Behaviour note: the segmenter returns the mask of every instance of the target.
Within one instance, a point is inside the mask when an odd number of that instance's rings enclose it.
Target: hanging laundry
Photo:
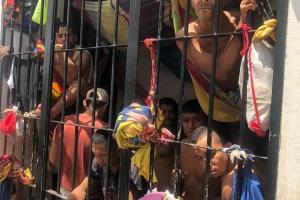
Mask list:
[[[239,169],[238,169],[242,176],[242,181],[241,183],[242,187],[240,191],[241,198],[239,199],[244,200],[263,200],[263,199],[260,182],[258,178],[252,171],[252,161],[247,161],[243,167]],[[231,199],[237,199],[238,197],[237,198],[238,192],[237,194],[238,188],[237,183],[238,175],[237,177],[238,172],[235,172],[233,178],[233,183]]]
[[[11,112],[7,114],[0,122],[0,131],[5,135],[14,135],[16,132],[16,127],[17,117],[15,113],[13,112]]]
[[[42,0],[38,0],[38,2],[35,9],[32,17],[32,21],[38,24],[42,24],[39,22],[41,22],[42,6]],[[48,4],[48,0],[44,0],[43,13],[43,18],[42,25],[45,25],[47,20],[47,12]]]
[[[247,82],[247,109],[246,116],[249,128],[256,133],[257,136],[261,137],[265,137],[268,130],[270,126],[270,113],[272,93],[273,74],[274,62],[274,47],[265,39],[269,36],[275,39],[274,30],[276,26],[276,20],[272,19],[264,23],[264,25],[257,29],[257,30],[253,37],[253,41],[249,48],[246,46],[244,49],[244,53],[240,70],[239,83],[241,94],[243,90],[243,80],[245,56],[249,57],[248,58],[248,64],[247,62],[249,78]],[[246,56],[245,53],[248,48],[248,53]]]
[[[13,17],[14,12],[15,8],[14,9],[15,1],[13,0],[5,0],[3,4],[3,26],[7,26],[9,23],[9,22]]]

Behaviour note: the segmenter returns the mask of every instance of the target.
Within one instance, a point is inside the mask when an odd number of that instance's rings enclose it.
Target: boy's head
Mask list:
[[[57,33],[56,34],[55,43],[58,44],[64,45],[66,44],[67,34],[67,30],[68,30],[66,26],[62,24],[61,24],[58,29]],[[77,35],[76,35],[71,27],[69,27],[69,47],[72,48],[74,47],[77,42]]]
[[[168,128],[176,123],[177,115],[177,104],[174,99],[173,99],[169,97],[164,97],[159,100],[159,107],[162,111],[162,113],[164,117],[164,126],[166,126]]]
[[[182,126],[183,130],[184,133],[187,138],[191,138],[192,136],[193,131],[197,128],[202,125],[206,125],[207,121],[207,117],[203,111],[202,110],[197,100],[195,98],[194,100],[190,100],[183,104],[182,108],[181,119]]]
[[[102,167],[103,166],[105,166],[107,161],[107,153],[108,155],[107,146],[107,140],[104,135],[98,132],[97,132],[93,135],[92,142],[92,151],[95,157],[97,164]]]
[[[206,149],[200,148],[203,147],[207,147],[207,133],[208,129],[205,127],[201,126],[194,131],[192,138],[194,143],[196,143],[197,147],[195,147],[195,156],[200,162],[204,162],[206,158]],[[226,154],[220,151],[218,151],[212,150],[211,155],[211,160],[210,165],[211,169],[210,171],[210,175],[214,177],[218,177],[222,175],[226,172],[227,166],[228,158]],[[222,148],[224,147],[222,139],[219,136],[215,131],[212,131],[212,136],[211,147],[214,148]]]
[[[87,93],[86,98],[83,102],[83,104],[85,107],[85,109],[92,113],[92,112],[95,107],[95,112],[96,118],[102,119],[103,115],[105,114],[109,99],[109,97],[107,93],[104,89],[100,88],[97,88],[96,91],[95,103],[93,103],[94,93],[94,89],[90,89]]]

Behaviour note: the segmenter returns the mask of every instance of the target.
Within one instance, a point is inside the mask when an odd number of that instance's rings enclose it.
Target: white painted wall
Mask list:
[[[278,171],[277,188],[276,199],[281,200],[296,200],[300,199],[300,156],[299,152],[300,146],[300,125],[299,121],[300,115],[300,101],[299,103],[300,95],[299,89],[300,83],[300,71],[299,67],[300,57],[300,36],[299,32],[300,28],[300,0],[284,0],[290,2],[288,14],[287,35],[286,42],[285,63],[284,82],[282,116],[280,135],[280,143],[279,160]]]

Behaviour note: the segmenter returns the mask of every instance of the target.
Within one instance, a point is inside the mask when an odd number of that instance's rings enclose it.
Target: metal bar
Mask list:
[[[49,0],[48,5],[46,30],[45,49],[49,50],[45,52],[44,69],[43,73],[42,98],[42,108],[41,119],[40,123],[39,148],[37,160],[38,161],[37,166],[39,177],[38,175],[36,194],[37,199],[45,199],[45,192],[47,176],[47,170],[48,150],[49,138],[48,134],[50,129],[50,120],[51,98],[52,79],[53,63],[54,52],[55,28],[55,20],[57,13],[57,0]]]
[[[211,148],[212,136],[212,129],[213,115],[214,105],[215,85],[216,81],[215,80],[216,71],[217,63],[218,40],[218,36],[214,36],[213,41],[212,59],[211,63],[212,63],[211,69],[212,67],[211,76],[210,90],[209,97],[209,102],[208,121],[207,142],[207,146]],[[209,199],[209,183],[210,175],[209,177],[210,171],[211,151],[207,149],[206,154],[206,161],[205,174],[204,199],[207,200]],[[220,0],[216,0],[215,3],[214,14],[215,12],[214,19],[214,24],[213,33],[216,34],[219,32],[219,19],[221,6],[220,4]]]
[[[112,61],[110,89],[110,93],[109,112],[109,119],[108,124],[109,128],[112,128],[112,120],[113,110],[114,90],[115,75],[116,55],[117,51],[116,47],[112,47]],[[108,133],[108,152],[106,169],[106,173],[104,182],[105,192],[104,196],[104,200],[108,200],[108,184],[110,173],[110,167],[111,153],[112,139],[112,135]],[[116,0],[115,13],[114,28],[113,43],[111,44],[116,45],[118,42],[118,34],[119,14],[119,0]]]
[[[241,96],[242,97],[241,114],[240,124],[239,133],[239,144],[242,148],[244,144],[244,134],[246,130],[246,118],[247,98],[247,92],[248,72],[248,48],[244,57],[243,70],[244,70],[243,75],[243,88]],[[242,175],[241,170],[238,170],[237,173],[237,180],[236,184],[237,192],[236,199],[240,199],[242,197],[240,196],[241,194],[240,192],[242,188],[243,173]],[[252,12],[248,11],[250,12],[247,15],[247,24],[252,24]],[[243,165],[243,164],[240,160],[238,164],[238,169],[241,169]],[[249,33],[249,38],[251,38],[251,33]]]
[[[226,37],[232,35],[240,35],[243,33],[241,32],[225,32],[227,33],[209,34],[202,35],[204,34],[202,34],[190,36],[175,37],[169,38],[160,38],[159,41],[162,42],[166,42],[178,40],[192,39],[199,38],[211,38],[216,36],[221,37]],[[110,49],[114,47],[119,48],[123,48],[128,46],[128,44],[118,44],[114,45],[112,44],[110,45],[102,45],[86,47],[78,48],[67,49],[57,50],[55,52],[73,51],[88,50],[103,49],[108,48]],[[33,51],[30,51],[26,52],[22,52],[22,54],[34,54],[34,52]],[[138,44],[142,46],[144,45],[144,41],[138,41]],[[21,53],[14,53],[10,55],[18,55]],[[251,30],[250,33],[253,33],[257,30]]]
[[[156,47],[155,67],[156,66],[155,72],[156,70],[155,79],[154,93],[153,102],[154,112],[153,114],[154,116],[152,121],[154,122],[156,130],[158,129],[157,124],[157,116],[158,90],[159,80],[160,60],[160,50],[161,44],[160,40],[162,32],[162,28],[164,9],[164,0],[160,0],[159,9],[159,16],[158,23],[157,38]],[[155,144],[153,143],[151,143],[150,155],[149,182],[150,191],[152,191],[153,187],[153,176],[154,170],[155,148]]]
[[[128,40],[127,52],[126,65],[125,86],[124,105],[127,106],[134,100],[135,96],[136,74],[137,69],[138,49],[139,33],[140,15],[141,1],[130,1],[130,14],[128,34],[129,35]],[[128,200],[129,180],[130,163],[131,151],[127,150],[122,150],[121,152],[120,165],[120,169],[122,169],[119,174],[118,197],[119,200]]]
[[[65,53],[64,67],[63,90],[63,97],[62,95],[63,102],[61,114],[61,121],[64,122],[65,122],[66,102],[66,92],[68,88],[67,89],[68,65],[68,56],[69,52],[67,50]],[[61,172],[62,168],[62,156],[64,140],[64,128],[65,124],[63,123],[60,124],[61,138],[59,148],[59,160],[58,171],[57,186],[56,190],[59,194],[60,192]],[[66,43],[65,47],[68,48],[69,48],[69,37],[70,17],[70,13],[71,1],[69,0],[67,0],[67,19],[66,26],[67,30],[66,35]]]
[[[98,11],[97,20],[96,39],[96,46],[99,45],[100,45],[101,37],[100,30],[101,26],[100,25],[101,21],[102,5],[102,0],[98,0],[98,8],[97,6]],[[94,81],[93,86],[94,94],[95,94],[97,88],[97,84],[98,72],[99,49],[96,49],[95,54],[95,59],[93,72],[94,76]],[[89,199],[90,195],[90,189],[89,189],[91,185],[91,179],[92,153],[92,148],[89,153],[89,165],[88,170],[89,168],[88,175],[88,184],[87,199]],[[95,109],[93,109],[92,114],[92,125],[94,128],[95,124]],[[96,96],[97,95],[93,95],[93,105],[96,100]],[[91,135],[93,135],[95,130],[94,129],[91,129]],[[92,139],[91,141],[91,147],[92,145]]]
[[[2,110],[2,97],[3,81],[3,65],[1,61],[0,63],[0,86],[1,84],[0,89],[0,110]],[[1,15],[2,26],[1,39],[1,45],[3,46],[5,45],[6,33],[6,26],[3,25],[4,19],[3,15]],[[6,152],[7,138],[7,137],[8,136],[4,136],[3,149],[3,154],[7,153]],[[2,1],[1,0],[3,6],[3,0]]]
[[[83,53],[81,49],[80,51],[79,62],[79,67],[77,70],[77,74],[78,88],[76,106],[76,123],[78,123],[80,122],[79,117],[79,111],[81,103],[81,90],[82,66],[82,57]],[[76,168],[77,163],[78,145],[78,140],[79,136],[78,127],[75,127],[75,134],[74,153],[73,162],[72,181],[72,188],[76,187],[75,186]],[[84,24],[85,4],[85,0],[82,0],[81,3],[81,13],[80,32],[80,48],[84,47],[83,46],[83,30]]]
[[[273,82],[272,94],[271,115],[271,125],[269,135],[269,140],[268,157],[269,157],[267,169],[266,192],[266,199],[269,200],[276,199],[277,178],[278,164],[278,154],[280,150],[280,137],[282,109],[283,89],[285,65],[286,45],[287,30],[288,10],[290,1],[283,1],[277,0],[277,19],[278,21],[276,35],[276,43],[274,59],[275,59],[274,64],[275,64],[273,74]]]
[[[181,60],[180,79],[179,89],[180,88],[178,99],[178,107],[177,132],[177,136],[176,141],[180,141],[181,137],[182,129],[181,119],[182,105],[184,101],[184,80],[185,76],[186,60],[187,56],[186,56],[188,40],[187,36],[188,36],[189,17],[190,13],[190,0],[188,0],[187,2],[186,0],[186,5],[184,23],[183,49],[182,54]],[[175,169],[174,188],[174,192],[176,199],[179,195],[180,189],[179,181],[180,173],[179,175],[180,163],[180,146],[176,146],[175,149]]]

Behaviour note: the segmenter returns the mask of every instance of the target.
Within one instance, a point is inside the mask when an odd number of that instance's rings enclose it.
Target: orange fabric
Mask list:
[[[61,183],[61,185],[65,190],[72,191],[72,177],[74,153],[75,139],[75,126],[68,124],[73,123],[76,124],[76,115],[70,115],[65,117],[65,122],[68,123],[67,125],[64,126],[63,151],[62,158]],[[78,144],[77,155],[76,172],[76,176],[75,187],[79,185],[84,179],[88,173],[88,163],[90,149],[91,135],[90,128],[80,127],[78,129]],[[79,114],[79,124],[84,125],[92,125],[92,117],[87,114]],[[57,125],[54,131],[53,142],[55,142],[57,148],[59,148],[61,136],[60,125]],[[96,119],[95,124],[96,128],[102,128],[105,124],[105,122]]]

